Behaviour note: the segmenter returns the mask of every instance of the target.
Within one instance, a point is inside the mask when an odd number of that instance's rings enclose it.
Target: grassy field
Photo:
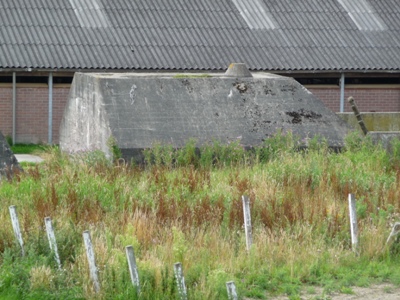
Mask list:
[[[392,155],[354,133],[347,138],[346,147],[340,154],[330,151],[324,142],[310,141],[308,150],[299,151],[296,138],[280,135],[265,142],[264,147],[245,152],[238,143],[224,147],[215,142],[197,152],[193,140],[179,151],[158,145],[145,152],[146,167],[109,162],[98,152],[69,157],[52,148],[46,150],[44,163],[26,167],[25,172],[14,177],[13,181],[3,181],[0,186],[0,299],[178,299],[178,293],[173,273],[173,263],[182,262],[189,299],[228,299],[225,282],[234,280],[240,298],[267,299],[273,295],[289,295],[291,299],[300,299],[301,290],[323,287],[323,295],[316,295],[314,299],[327,299],[333,291],[352,293],[352,287],[387,282],[400,286],[400,249],[397,242],[385,247],[385,243],[394,222],[399,221],[400,197],[400,142],[394,143]],[[95,294],[91,281],[82,236],[84,230],[90,230],[94,247],[101,285],[101,293]],[[347,197],[350,192],[356,195],[359,233],[359,255],[352,252],[351,247]],[[138,296],[130,281],[124,248],[129,245],[134,246],[142,291]],[[242,195],[250,196],[253,231],[253,246],[247,253],[243,224]],[[52,218],[63,269],[59,271],[49,247],[43,221],[48,215]],[[22,258],[20,248],[15,242],[8,209],[10,205],[17,205],[26,255]]]

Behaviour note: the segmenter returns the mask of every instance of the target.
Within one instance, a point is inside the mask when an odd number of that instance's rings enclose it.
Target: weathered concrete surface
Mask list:
[[[384,148],[389,152],[392,152],[392,141],[395,139],[400,140],[400,131],[387,132],[383,131],[371,131],[367,133],[371,138],[374,143],[381,143]]]
[[[381,113],[367,112],[361,112],[361,115],[366,126],[369,131],[400,131],[400,113],[396,112],[385,112]],[[354,113],[336,113],[351,126],[358,130],[360,129],[355,116],[354,117]]]
[[[111,137],[115,138],[118,147],[129,156],[136,150],[150,147],[156,142],[181,147],[191,138],[196,139],[200,145],[215,139],[227,143],[238,139],[243,146],[255,146],[278,131],[286,132],[291,131],[305,142],[316,135],[325,137],[331,147],[341,147],[349,128],[346,123],[326,107],[323,103],[297,82],[290,78],[264,73],[252,73],[253,77],[233,78],[222,75],[210,77],[174,76],[177,74],[100,74],[76,73],[73,82],[60,130],[60,146],[63,151],[73,152],[99,149],[110,155],[109,142]]]
[[[10,179],[13,175],[15,172],[19,172],[22,171],[21,166],[20,168],[19,164],[5,138],[1,132],[0,133],[0,181],[5,178]]]

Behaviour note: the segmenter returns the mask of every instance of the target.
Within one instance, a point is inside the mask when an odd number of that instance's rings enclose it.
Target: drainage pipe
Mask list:
[[[344,104],[345,100],[344,99],[345,83],[345,77],[344,73],[341,74],[340,85],[340,113],[343,113],[344,111]]]
[[[48,102],[49,100],[48,107],[48,144],[51,145],[52,143],[52,129],[53,109],[53,74],[51,71],[49,74],[48,81],[49,93],[49,97]]]
[[[12,75],[12,143],[14,146],[16,139],[16,72],[13,72]]]

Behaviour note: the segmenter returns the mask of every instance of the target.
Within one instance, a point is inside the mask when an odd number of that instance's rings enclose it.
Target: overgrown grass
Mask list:
[[[10,144],[11,150],[12,150],[14,154],[39,154],[45,152],[47,152],[51,147],[55,147],[56,146],[52,146],[37,144],[16,144],[14,145]]]
[[[142,167],[113,164],[98,152],[68,158],[56,148],[49,149],[45,163],[29,168],[10,182],[2,182],[0,188],[0,254],[0,298],[12,299],[177,299],[177,290],[173,273],[173,263],[182,261],[189,299],[227,299],[225,281],[235,281],[240,297],[266,299],[269,295],[286,294],[298,300],[302,287],[315,285],[323,287],[325,296],[334,291],[351,293],[351,286],[366,286],[372,283],[385,282],[400,285],[400,263],[398,246],[384,247],[392,223],[399,220],[400,169],[399,164],[400,143],[393,143],[393,155],[355,134],[348,137],[346,149],[339,153],[331,152],[324,142],[310,141],[308,150],[299,150],[299,143],[290,135],[277,134],[262,147],[245,151],[237,142],[224,147],[215,141],[197,150],[194,141],[189,141],[183,149],[175,150],[168,146],[155,145],[153,149],[145,151],[147,165]],[[82,238],[83,230],[90,230],[101,281],[101,292],[96,295],[89,277],[88,265]],[[360,253],[357,257],[351,250],[347,196],[349,192],[356,194],[360,237]],[[241,197],[245,193],[251,200],[254,245],[250,252],[246,251]],[[133,244],[139,269],[141,293],[138,297],[130,282],[124,247]],[[27,255],[21,258],[19,247],[15,244],[8,209],[10,205],[17,205]],[[47,215],[52,218],[63,268],[58,271],[48,244],[43,221]]]

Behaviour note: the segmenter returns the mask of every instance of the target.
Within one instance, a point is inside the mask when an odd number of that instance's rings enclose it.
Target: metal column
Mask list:
[[[344,73],[341,74],[340,85],[340,112],[343,113],[344,111],[344,99],[345,83],[345,77]]]
[[[16,141],[16,72],[13,72],[12,77],[12,144],[14,145]]]
[[[48,81],[49,93],[49,97],[48,102],[49,100],[48,107],[48,144],[51,145],[52,143],[52,129],[53,109],[53,73],[51,72],[50,71]]]

